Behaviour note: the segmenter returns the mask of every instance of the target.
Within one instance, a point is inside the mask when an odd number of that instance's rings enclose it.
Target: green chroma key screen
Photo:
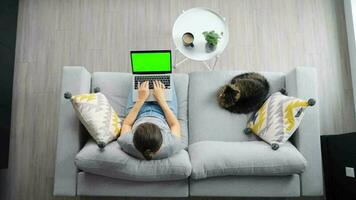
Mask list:
[[[148,52],[142,51],[144,52],[131,52],[131,59],[132,69],[133,73],[145,73],[164,72],[171,72],[171,52],[169,51],[146,51]]]

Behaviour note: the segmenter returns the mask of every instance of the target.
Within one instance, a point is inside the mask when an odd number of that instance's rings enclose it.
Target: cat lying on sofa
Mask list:
[[[241,113],[246,114],[257,110],[262,104],[265,101],[270,89],[269,83],[265,77],[257,73],[251,72],[253,73],[244,73],[236,76],[232,79],[230,83],[225,85],[218,90],[217,95],[217,99],[220,106],[234,113]]]

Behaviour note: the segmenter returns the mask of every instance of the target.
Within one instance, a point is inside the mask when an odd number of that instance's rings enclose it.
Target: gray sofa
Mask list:
[[[323,188],[320,145],[319,109],[317,105],[306,112],[304,119],[292,140],[274,151],[264,142],[252,135],[247,135],[242,132],[250,115],[242,115],[232,114],[217,105],[215,96],[217,88],[226,83],[235,75],[242,72],[234,71],[195,72],[188,74],[173,74],[178,98],[178,118],[182,126],[183,141],[187,148],[171,158],[153,162],[136,160],[122,152],[118,143],[114,142],[108,145],[103,152],[98,151],[96,146],[89,138],[87,133],[76,117],[70,102],[62,97],[67,90],[73,94],[88,93],[96,87],[100,87],[102,93],[106,95],[114,108],[122,119],[127,99],[128,90],[131,86],[131,74],[114,72],[95,72],[91,74],[83,67],[68,66],[63,68],[60,102],[59,124],[57,142],[57,153],[54,186],[54,195],[61,196],[74,196],[79,195],[94,196],[176,197],[199,196],[269,197],[310,196],[323,196]],[[317,99],[316,71],[312,68],[295,68],[291,73],[264,73],[271,85],[271,92],[277,91],[285,87],[289,95],[307,99],[312,97]],[[170,176],[152,176],[158,174],[170,173],[169,167],[177,168],[176,172]],[[126,176],[125,170],[131,173],[137,173],[133,176]],[[125,169],[127,163],[134,167]]]

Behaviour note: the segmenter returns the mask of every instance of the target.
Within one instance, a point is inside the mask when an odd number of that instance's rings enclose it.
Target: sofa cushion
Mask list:
[[[94,72],[92,76],[92,88],[99,87],[101,92],[107,97],[110,103],[114,109],[118,113],[121,118],[124,118],[125,111],[129,90],[132,86],[132,75],[129,73],[107,72]],[[180,123],[181,127],[182,141],[185,148],[188,146],[188,107],[188,90],[189,76],[186,74],[175,74],[173,75],[177,97],[178,105],[178,115],[177,117]]]
[[[146,161],[147,160],[140,160],[130,156],[121,150],[121,148],[117,142],[111,142],[101,151],[91,138],[76,156],[75,163],[78,168],[86,172],[120,179],[136,181],[159,181],[178,180],[185,179],[191,175],[191,166],[188,153],[184,150],[182,150],[178,153],[166,159]]]
[[[101,93],[91,93],[89,94],[82,94],[76,95],[71,97],[71,101],[78,118],[85,127],[94,140],[95,140],[100,147],[104,147],[108,143],[114,140],[118,137],[120,133],[121,125],[120,120],[117,113],[115,112],[105,96]]]
[[[276,151],[272,150],[268,144],[262,141],[234,142],[206,141],[202,141],[193,144],[189,146],[189,151],[192,167],[192,179],[199,179],[211,177],[235,175],[238,176],[276,176],[298,174],[302,173],[306,166],[306,160],[290,142],[287,142]]]
[[[234,76],[244,72],[234,71],[215,71],[211,72],[196,72],[190,73],[189,80],[189,145],[199,141],[209,140],[216,141],[247,141],[256,140],[256,138],[253,134],[249,135],[244,134],[243,131],[251,114],[234,114],[220,107],[217,102],[216,95],[218,89],[225,84],[227,84]],[[285,75],[282,73],[260,73],[266,77],[270,84],[270,92],[275,92],[285,87]]]
[[[249,120],[245,132],[248,133],[252,132],[271,145],[274,150],[278,149],[278,145],[285,143],[289,139],[299,126],[304,115],[304,112],[306,108],[315,104],[315,100],[311,99],[309,101],[300,99],[298,98],[284,95],[279,92],[276,92],[270,96],[260,108]]]

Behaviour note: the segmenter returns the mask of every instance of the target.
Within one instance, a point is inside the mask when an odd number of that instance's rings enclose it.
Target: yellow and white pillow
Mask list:
[[[112,141],[116,139],[119,135],[121,127],[120,120],[117,113],[113,109],[105,95],[101,93],[92,93],[88,94],[82,94],[71,97],[71,101],[74,109],[78,117],[89,133],[97,143],[100,148],[103,148],[107,144]]]
[[[299,99],[294,97],[286,96],[279,92],[275,92],[277,93],[272,94],[255,114],[253,114],[251,118],[247,123],[247,128],[245,129],[245,133],[249,133],[252,132],[271,145],[273,150],[277,150],[279,147],[279,145],[285,143],[289,139],[299,126],[300,123],[304,115],[304,111],[308,106],[312,106],[316,103],[314,99],[309,99],[308,101]]]

